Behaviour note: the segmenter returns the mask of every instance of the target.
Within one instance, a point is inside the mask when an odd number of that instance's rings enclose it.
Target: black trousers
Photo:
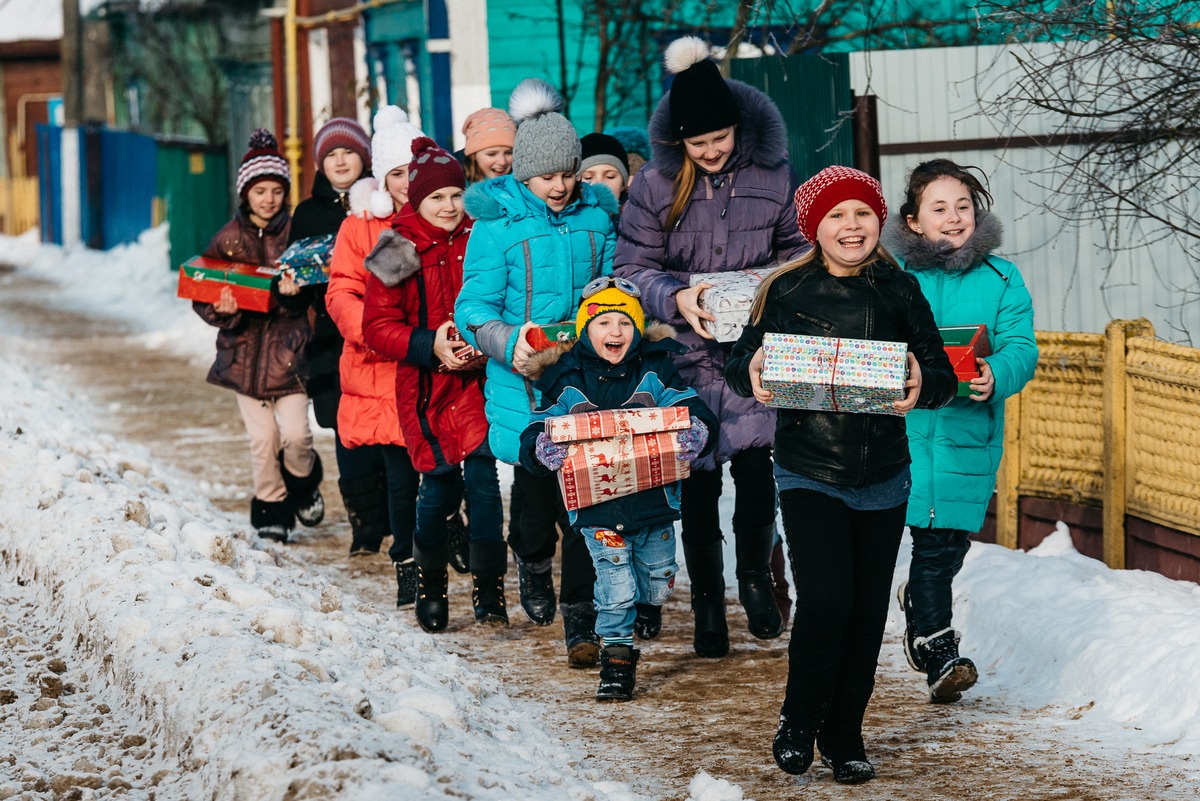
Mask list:
[[[735,495],[733,523],[735,538],[742,531],[755,531],[774,526],[776,511],[776,500],[771,449],[767,447],[754,447],[736,454],[730,460],[730,471],[734,481]],[[714,471],[694,471],[682,483],[681,504],[682,526],[681,538],[686,544],[702,546],[721,541],[719,502],[722,490],[722,469],[719,464]]]
[[[941,528],[911,528],[912,544],[912,559],[909,572],[909,592],[913,607],[910,624],[918,636],[927,636],[952,626],[952,581],[961,568],[970,545],[969,531]]]
[[[906,505],[878,511],[858,511],[821,492],[794,488],[780,493],[785,532],[791,553],[797,598],[789,648],[789,673],[782,711],[803,727],[819,731],[825,741],[851,741],[860,738],[863,715],[874,689],[876,665],[886,622],[893,573],[904,526]]]
[[[517,465],[514,469],[514,496],[518,499],[519,519],[515,527],[509,524],[509,547],[524,562],[538,562],[554,556],[560,530],[562,533],[562,565],[559,601],[565,604],[593,601],[595,574],[593,563],[581,536],[570,525],[555,475],[538,477]]]

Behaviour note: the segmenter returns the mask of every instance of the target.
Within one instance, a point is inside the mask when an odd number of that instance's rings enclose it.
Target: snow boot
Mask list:
[[[629,645],[612,645],[603,647],[600,653],[600,680],[595,697],[597,701],[628,701],[632,699],[636,680],[636,665],[641,653]]]
[[[640,640],[653,640],[660,634],[662,623],[662,607],[658,605],[635,603],[636,615],[634,623],[634,633]]]
[[[389,534],[388,503],[385,478],[381,473],[373,473],[358,479],[339,479],[338,485],[352,530],[352,540],[349,552],[351,557],[380,553],[383,539]]]
[[[411,557],[405,560],[394,563],[396,571],[397,583],[397,608],[402,608],[415,604],[417,592],[417,576],[418,570],[415,560]]]
[[[517,556],[520,603],[525,613],[533,623],[539,626],[548,626],[554,621],[556,608],[556,602],[551,569],[551,558],[532,563],[528,563]]]
[[[461,510],[457,510],[447,517],[447,534],[449,561],[449,565],[457,574],[465,574],[471,571],[470,550],[470,543],[468,529],[468,522],[464,517]]]
[[[272,502],[264,501],[256,497],[251,502],[251,523],[259,537],[276,541],[282,543],[287,543],[289,535],[295,524],[294,512],[286,500]]]
[[[802,726],[785,713],[781,712],[779,726],[773,742],[773,753],[777,766],[786,773],[793,775],[805,774],[814,760],[814,745],[816,734],[814,729]]]
[[[504,577],[507,565],[507,545],[503,540],[474,543],[470,550],[470,562],[472,577],[472,600],[476,623],[500,626],[507,626],[509,622],[504,591]]]
[[[447,550],[444,543],[438,548],[427,550],[414,543],[414,556],[417,567],[417,588],[415,604],[416,621],[425,632],[435,633],[444,630],[448,623],[448,578],[446,562]]]
[[[951,703],[960,699],[963,692],[973,687],[978,678],[978,672],[972,661],[959,655],[958,646],[960,636],[953,628],[946,628],[927,637],[916,637],[914,643],[920,662],[925,666],[931,703]]]
[[[818,746],[821,752],[821,760],[824,765],[832,770],[835,781],[842,784],[860,784],[875,778],[875,769],[867,759],[861,736],[849,737],[845,736],[827,737],[818,735]]]
[[[718,658],[726,656],[729,651],[728,629],[725,612],[725,587],[723,573],[723,543],[719,541],[702,546],[684,544],[685,560],[691,582],[691,603],[695,619],[694,650],[698,656],[706,658]]]
[[[774,523],[762,527],[735,531],[737,557],[738,563],[736,573],[738,584],[738,595],[746,614],[750,633],[758,639],[771,639],[779,636],[783,630],[783,621],[775,598],[770,563],[775,533]]]
[[[323,497],[320,491],[320,484],[323,479],[323,469],[319,454],[314,451],[314,463],[310,474],[305,477],[298,477],[291,474],[284,464],[283,451],[280,451],[278,457],[284,482],[288,492],[288,499],[299,522],[307,527],[314,527],[323,521],[325,509]]]
[[[792,619],[793,602],[790,596],[787,562],[784,552],[782,540],[777,540],[774,545],[771,556],[770,567],[773,584],[773,595],[785,628],[789,625]]]
[[[908,587],[908,581],[904,581],[899,586],[897,592],[897,599],[905,620],[905,629],[903,643],[903,650],[909,665],[914,671],[925,673],[924,668],[920,660],[920,656],[915,645],[916,634],[911,621],[913,606],[911,596]]]
[[[562,604],[561,608],[568,661],[569,666],[573,668],[586,668],[595,666],[599,657],[600,639],[595,632],[596,614],[593,602],[588,601],[569,604]]]

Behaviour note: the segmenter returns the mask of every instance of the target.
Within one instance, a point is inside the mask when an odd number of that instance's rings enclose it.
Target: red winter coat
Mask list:
[[[487,440],[488,426],[484,411],[483,370],[439,372],[433,349],[436,328],[450,318],[463,281],[463,262],[472,222],[466,216],[455,231],[449,232],[427,223],[407,204],[393,219],[393,228],[400,237],[381,259],[371,259],[362,319],[364,340],[374,351],[398,360],[395,390],[400,423],[412,462],[420,473],[458,464]]]

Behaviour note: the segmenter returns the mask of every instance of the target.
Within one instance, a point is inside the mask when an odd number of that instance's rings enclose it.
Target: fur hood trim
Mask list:
[[[484,181],[471,185],[464,195],[464,210],[474,220],[487,222],[507,218],[510,222],[526,217],[550,214],[547,206],[539,201],[531,203],[526,193],[522,191],[522,185],[509,175]],[[579,182],[580,192],[578,203],[584,206],[596,206],[612,216],[620,212],[620,205],[616,198],[607,187]]]
[[[1000,246],[1003,232],[1001,221],[989,211],[979,211],[976,216],[976,229],[969,240],[956,250],[950,250],[945,240],[932,243],[922,236],[913,232],[903,220],[897,215],[887,222],[881,238],[885,247],[904,262],[906,269],[939,269],[949,272],[962,272],[980,263]]]
[[[364,266],[387,287],[393,288],[422,269],[421,260],[414,243],[391,228],[385,228],[380,234],[376,244],[364,260]]]
[[[537,352],[530,357],[525,373],[528,378],[535,382],[540,379],[548,368],[558,363],[562,356],[571,351],[579,340],[573,339],[566,342],[560,342],[553,344],[550,348]],[[666,323],[658,321],[652,321],[647,324],[642,337],[642,343],[652,343],[674,338],[679,333],[674,327]]]
[[[785,123],[777,106],[765,93],[741,81],[726,79],[738,105],[742,120],[737,129],[735,150],[731,160],[731,166],[741,166],[749,163],[768,170],[777,168],[787,160],[787,132]],[[665,176],[673,179],[679,172],[686,157],[683,144],[675,141],[669,130],[669,92],[660,99],[649,125],[653,165]]]

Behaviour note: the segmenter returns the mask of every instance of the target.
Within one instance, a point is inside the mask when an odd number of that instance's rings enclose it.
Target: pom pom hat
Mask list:
[[[373,174],[379,185],[370,197],[369,206],[372,215],[381,218],[389,216],[395,211],[392,196],[386,191],[385,182],[386,175],[399,166],[407,165],[412,157],[412,142],[425,134],[412,123],[404,110],[395,105],[387,105],[380,108],[373,119],[374,134],[371,140],[371,160]]]
[[[847,200],[858,200],[870,206],[879,218],[881,229],[886,220],[887,208],[879,181],[864,172],[846,166],[831,166],[823,169],[799,187],[794,196],[798,225],[801,232],[809,242],[817,244],[817,229],[821,221],[832,208]]]
[[[577,313],[576,322],[576,335],[581,338],[591,320],[607,312],[619,312],[629,317],[639,335],[644,332],[644,313],[637,295],[639,291],[623,279],[607,276],[593,280],[583,291],[584,298]]]
[[[581,145],[575,127],[560,113],[564,107],[564,100],[551,85],[539,78],[526,78],[514,89],[509,100],[509,112],[517,126],[513,147],[513,177],[522,183],[534,177],[562,172],[578,173],[581,157]]]
[[[371,142],[365,131],[357,121],[344,117],[335,117],[321,127],[314,138],[314,152],[317,170],[321,170],[325,159],[334,149],[345,148],[357,154],[362,161],[365,169],[369,169],[371,161],[370,154]]]
[[[709,45],[698,37],[688,36],[673,41],[666,50],[664,60],[667,71],[675,75],[668,95],[669,131],[679,139],[698,136],[738,124],[741,120],[740,110],[731,90],[722,76],[716,63],[709,59]]]
[[[290,170],[288,164],[279,151],[276,138],[266,129],[259,128],[252,133],[248,145],[249,149],[243,157],[236,178],[236,188],[239,197],[244,200],[253,185],[264,180],[273,180],[282,184],[286,193],[290,187]]]
[[[469,156],[492,147],[513,147],[516,130],[516,124],[506,112],[500,109],[488,107],[477,110],[466,118],[461,131],[466,136],[462,155]]]
[[[590,133],[581,138],[582,160],[579,170],[581,173],[594,166],[603,165],[611,166],[618,170],[626,184],[629,178],[629,166],[627,152],[618,139],[610,135],[599,133]]]
[[[411,147],[413,158],[409,165],[409,182],[408,194],[409,204],[416,210],[427,196],[437,190],[451,186],[465,189],[466,183],[464,171],[461,165],[453,155],[440,147],[429,137],[421,137],[414,140]]]

